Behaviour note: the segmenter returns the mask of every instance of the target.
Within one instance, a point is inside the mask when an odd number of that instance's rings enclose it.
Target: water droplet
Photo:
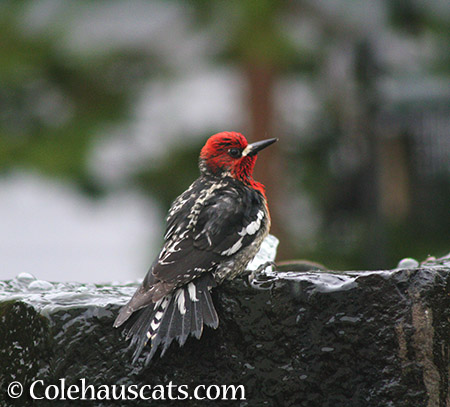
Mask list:
[[[398,263],[397,268],[403,268],[405,269],[416,268],[419,266],[419,262],[413,258],[404,258]]]
[[[28,283],[32,281],[36,280],[36,279],[33,275],[29,273],[24,272],[22,273],[21,273],[16,276],[16,280],[23,283]]]
[[[54,287],[52,283],[42,280],[35,280],[29,284],[28,289],[31,291],[48,291],[53,289]]]

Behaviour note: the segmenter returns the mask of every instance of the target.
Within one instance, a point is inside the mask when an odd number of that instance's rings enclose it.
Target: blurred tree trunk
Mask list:
[[[266,188],[272,220],[271,231],[280,241],[277,259],[288,257],[293,254],[291,240],[284,225],[288,220],[281,216],[282,212],[281,207],[285,204],[284,183],[285,176],[282,170],[280,152],[280,144],[283,138],[282,134],[274,133],[274,119],[275,105],[274,96],[277,78],[288,52],[285,46],[284,38],[277,24],[279,14],[284,5],[276,0],[263,0],[256,2],[234,2],[240,14],[240,22],[235,39],[235,44],[238,57],[247,82],[247,91],[246,100],[249,108],[250,120],[249,139],[254,141],[274,137],[280,138],[280,141],[263,152],[255,171],[255,179],[263,183]]]
[[[380,161],[381,170],[380,175],[381,206],[384,217],[391,223],[396,224],[404,221],[408,218],[411,208],[410,177],[410,169],[408,157],[406,136],[400,134],[395,134],[387,137],[381,142]]]
[[[267,61],[259,63],[255,61],[245,63],[244,68],[248,86],[247,98],[250,112],[250,131],[249,138],[254,141],[273,137],[282,138],[281,134],[275,134],[273,129],[274,117],[274,90],[276,82],[277,70],[275,66]],[[255,169],[255,179],[262,182],[266,187],[266,192],[269,204],[272,221],[271,233],[275,235],[280,241],[277,260],[292,256],[292,244],[284,226],[285,219],[281,216],[281,209],[283,205],[285,183],[281,163],[279,144],[277,143],[264,151],[258,165]]]

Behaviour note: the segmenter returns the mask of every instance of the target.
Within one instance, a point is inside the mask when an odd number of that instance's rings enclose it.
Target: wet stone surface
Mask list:
[[[0,406],[32,405],[26,394],[16,401],[5,395],[8,384],[15,380],[22,382],[25,388],[39,378],[46,384],[57,384],[65,378],[67,387],[84,379],[88,385],[167,385],[170,381],[177,385],[243,384],[246,390],[246,400],[224,402],[186,401],[165,401],[156,405],[208,405],[337,407],[342,406],[417,406],[442,407],[450,405],[449,377],[450,331],[450,257],[438,260],[430,260],[419,265],[409,261],[406,268],[382,271],[338,272],[321,271],[301,272],[268,272],[249,284],[246,278],[227,283],[215,290],[214,297],[221,323],[217,330],[205,329],[201,339],[190,338],[182,349],[174,343],[162,359],[154,359],[148,367],[143,366],[144,354],[135,366],[130,364],[132,352],[119,331],[111,327],[119,309],[134,292],[137,284],[102,286],[40,281],[29,275],[19,275],[16,279],[0,283]],[[39,406],[71,405],[96,406],[125,405],[148,405],[150,401],[114,402],[108,401],[40,401]]]

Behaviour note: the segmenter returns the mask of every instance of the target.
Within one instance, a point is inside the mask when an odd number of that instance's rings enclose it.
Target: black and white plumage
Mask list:
[[[147,342],[151,342],[151,349],[146,360],[147,364],[161,344],[163,354],[175,338],[182,346],[190,334],[200,338],[204,325],[217,328],[219,321],[210,293],[211,289],[226,279],[232,279],[244,271],[246,266],[256,254],[270,227],[270,219],[263,186],[251,178],[258,151],[276,141],[271,139],[249,144],[241,134],[233,132],[224,132],[212,136],[203,148],[200,157],[201,176],[181,195],[173,203],[169,211],[163,247],[130,302],[122,308],[114,324],[117,328],[126,322],[127,339],[132,338],[131,344],[136,346],[133,362],[137,360]]]

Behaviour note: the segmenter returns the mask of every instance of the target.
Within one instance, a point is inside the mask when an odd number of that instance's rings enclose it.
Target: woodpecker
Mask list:
[[[149,363],[159,346],[163,347],[161,357],[175,338],[182,347],[190,334],[197,338],[201,337],[204,325],[217,329],[219,322],[218,316],[213,304],[210,291],[226,279],[233,279],[243,272],[258,251],[270,228],[270,218],[264,186],[253,179],[252,174],[258,152],[277,141],[273,138],[249,144],[242,134],[235,132],[221,132],[210,137],[201,151],[199,161],[200,177],[173,202],[168,214],[163,247],[151,266],[142,283],[128,303],[121,310],[114,323],[114,328],[126,324],[126,338],[131,339],[131,346],[136,346],[133,358],[134,364],[149,340],[152,344],[145,363]]]

